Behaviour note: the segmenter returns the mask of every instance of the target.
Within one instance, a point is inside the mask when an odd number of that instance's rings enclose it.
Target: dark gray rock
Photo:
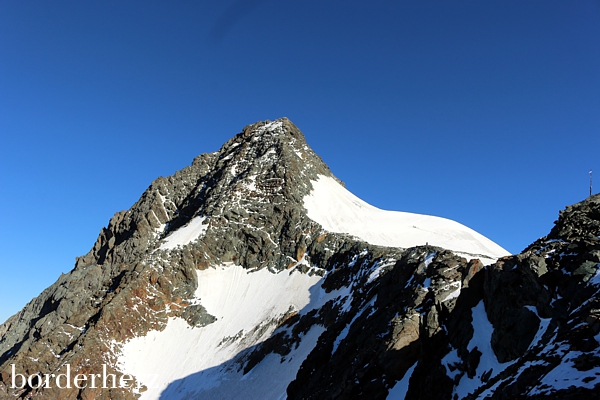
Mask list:
[[[130,209],[114,214],[88,253],[76,260],[75,267],[0,326],[0,397],[129,399],[137,396],[127,390],[42,392],[26,388],[17,392],[8,390],[11,363],[29,372],[52,372],[68,361],[76,371],[92,371],[105,361],[114,372],[116,356],[105,343],[122,342],[150,331],[164,329],[169,318],[182,317],[192,328],[212,324],[216,319],[193,297],[198,284],[196,270],[231,262],[251,270],[263,269],[323,276],[322,287],[333,299],[305,314],[293,309],[281,316],[256,327],[257,334],[273,328],[275,332],[263,342],[244,351],[235,360],[241,372],[250,374],[270,353],[286,358],[315,324],[326,328],[287,389],[289,399],[386,398],[390,389],[405,376],[409,383],[406,399],[455,399],[466,381],[473,382],[464,398],[594,398],[600,389],[596,379],[600,357],[600,282],[596,276],[600,259],[600,196],[594,196],[561,212],[552,231],[518,255],[506,257],[485,268],[478,259],[468,260],[444,249],[425,245],[407,249],[373,246],[348,235],[330,233],[308,218],[302,202],[318,175],[332,176],[327,166],[312,152],[298,128],[286,119],[248,125],[217,152],[196,157],[190,165],[172,176],[157,178]],[[161,248],[168,236],[201,215],[206,232],[198,239],[174,249]],[[549,373],[561,367],[569,351],[579,378],[571,388],[553,388],[542,381]],[[482,338],[482,325],[492,324],[491,338]],[[475,315],[474,308],[485,306],[485,316]],[[502,363],[492,369],[486,366],[490,360]]]

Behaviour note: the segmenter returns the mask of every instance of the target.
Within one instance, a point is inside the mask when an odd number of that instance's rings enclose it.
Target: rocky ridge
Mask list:
[[[381,276],[377,286],[355,309],[353,315],[359,316],[337,349],[331,350],[339,328],[329,328],[300,370],[296,379],[288,388],[289,398],[385,398],[398,380],[407,379],[406,398],[472,399],[479,398],[505,399],[534,398],[588,399],[597,397],[600,392],[600,349],[599,298],[600,194],[563,211],[550,234],[538,240],[518,255],[505,257],[485,268],[476,260],[467,261],[441,249],[410,248],[387,274]],[[461,288],[457,296],[439,290],[450,287]],[[372,310],[367,316],[362,310],[371,298]]]
[[[538,240],[518,255],[504,257],[488,267],[442,248],[426,245],[408,248],[378,247],[346,234],[326,232],[319,223],[308,218],[302,204],[318,176],[334,176],[307,144],[301,132],[287,119],[250,124],[215,153],[200,155],[190,166],[169,177],[156,179],[131,209],[115,214],[89,253],[78,259],[74,268],[0,327],[0,395],[6,397],[108,399],[146,397],[155,392],[141,379],[139,390],[111,389],[10,389],[11,363],[27,374],[52,373],[68,363],[75,373],[92,373],[105,364],[115,374],[123,369],[122,354],[128,344],[152,332],[166,332],[171,320],[182,318],[195,333],[216,325],[221,320],[197,298],[199,273],[223,265],[241,265],[248,273],[267,270],[272,274],[302,274],[313,278],[322,295],[305,308],[285,304],[259,325],[222,340],[240,349],[236,356],[222,364],[222,371],[235,371],[247,378],[275,357],[284,366],[300,348],[308,348],[286,390],[288,398],[381,398],[400,392],[408,398],[590,398],[600,390],[600,310],[598,266],[600,262],[600,196],[595,196],[563,211],[549,235]],[[234,392],[219,387],[205,388],[190,376],[161,389],[161,398],[206,398],[243,391],[242,381],[228,383]],[[177,234],[192,232],[197,239],[178,243]],[[318,327],[320,332],[311,348],[306,339]]]

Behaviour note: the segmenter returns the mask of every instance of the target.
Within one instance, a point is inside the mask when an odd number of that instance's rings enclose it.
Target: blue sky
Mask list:
[[[375,1],[317,1],[233,0],[218,2],[184,1],[9,1],[0,1],[0,218],[0,322],[12,315],[74,265],[75,257],[88,253],[101,229],[115,212],[129,208],[156,177],[169,175],[189,164],[197,154],[214,151],[249,123],[287,116],[303,131],[309,144],[357,196],[380,208],[429,214],[454,219],[482,233],[514,253],[549,231],[561,208],[584,199],[589,193],[589,169],[596,170],[600,189],[600,1]]]

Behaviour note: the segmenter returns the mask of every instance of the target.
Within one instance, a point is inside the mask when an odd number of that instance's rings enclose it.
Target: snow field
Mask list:
[[[151,331],[146,336],[134,338],[124,343],[118,364],[122,371],[137,377],[150,388],[142,394],[142,399],[158,399],[168,386],[170,394],[177,385],[178,392],[191,393],[200,390],[217,390],[221,398],[235,397],[236,390],[240,390],[242,375],[234,370],[226,374],[219,371],[240,352],[267,339],[276,328],[276,322],[291,309],[300,311],[312,302],[320,300],[311,295],[311,288],[319,283],[321,277],[286,271],[274,274],[265,269],[253,272],[236,265],[230,265],[198,271],[198,287],[195,294],[198,300],[217,321],[204,327],[192,328],[181,318],[171,318],[163,331]],[[267,357],[261,364],[261,368],[268,368],[272,364],[274,370],[270,375],[256,374],[257,379],[267,379],[280,382],[268,390],[276,391],[287,386],[295,377],[299,364],[313,348],[320,333],[319,327],[314,327],[296,350],[297,355],[289,354],[287,363],[282,363],[279,356]],[[268,388],[264,387],[262,391],[248,392],[249,396],[258,398]],[[252,384],[255,380],[243,383],[247,389],[258,390]],[[223,383],[231,379],[238,383],[227,382],[227,387],[216,389]],[[269,357],[278,359],[273,363],[269,364]],[[176,385],[168,385],[178,380]],[[149,377],[147,383],[143,377]],[[295,362],[288,362],[291,357]]]
[[[309,218],[322,225],[326,231],[350,234],[375,245],[406,248],[428,244],[463,253],[488,255],[490,261],[509,254],[506,250],[484,236],[461,224],[451,220],[439,217],[403,212],[381,210],[365,202],[347,190],[334,179],[321,175],[316,181],[312,181],[313,191],[304,198],[304,206],[307,210]]]

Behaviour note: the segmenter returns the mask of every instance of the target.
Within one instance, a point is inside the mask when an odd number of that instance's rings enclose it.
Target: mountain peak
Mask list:
[[[283,135],[287,134],[297,138],[301,138],[304,142],[304,137],[302,133],[295,124],[286,117],[282,117],[273,121],[268,120],[255,122],[257,123],[250,124],[243,128],[241,135],[245,137],[252,136],[263,136],[265,133],[273,135]]]
[[[238,146],[243,145],[247,147],[265,147],[273,146],[280,151],[284,150],[293,150],[300,158],[302,153],[310,149],[307,144],[304,136],[300,129],[287,118],[283,117],[272,121],[269,120],[261,121],[245,126],[240,133],[236,135],[223,145],[218,153],[222,156],[229,154],[232,149]]]
[[[443,218],[377,209],[348,192],[307,144],[300,130],[286,118],[248,125],[217,152],[199,155],[191,165],[170,176],[156,179],[130,209],[115,213],[88,254],[77,259],[76,266],[0,327],[0,397],[41,398],[153,399],[208,398],[384,398],[388,393],[399,398],[462,398],[483,395],[498,388],[500,398],[527,391],[536,384],[538,393],[548,393],[558,375],[581,377],[570,380],[588,398],[597,378],[600,334],[597,309],[599,226],[598,204],[590,200],[563,213],[554,236],[541,239],[525,253],[513,257],[493,242],[461,224]],[[73,375],[104,373],[135,376],[134,387],[41,388],[39,378],[13,388],[13,373],[25,374],[62,374],[67,363]],[[573,349],[563,363],[560,358],[569,348]]]
[[[301,131],[287,117],[273,121],[262,121],[247,126],[223,146],[216,155],[216,161],[207,184],[206,193],[205,212],[214,216],[234,207],[249,203],[285,204],[290,202],[301,206],[303,198],[313,189],[311,182],[317,179],[319,175],[333,176],[326,164],[314,152],[308,145]]]

